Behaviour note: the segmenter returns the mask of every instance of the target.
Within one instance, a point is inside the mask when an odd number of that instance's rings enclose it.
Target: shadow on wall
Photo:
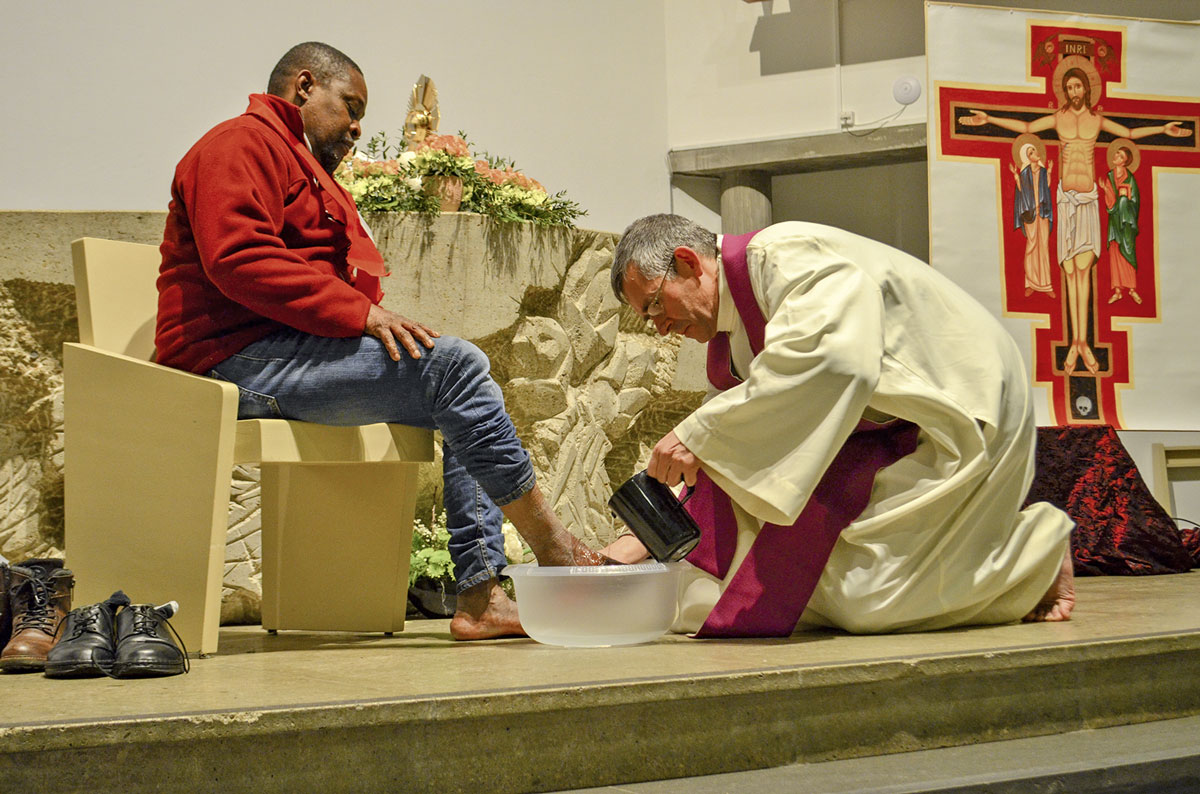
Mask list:
[[[763,15],[757,20],[748,50],[760,54],[760,74],[764,76],[828,68],[837,64],[848,65],[924,55],[924,1],[917,0],[790,0],[790,10],[775,12],[773,2],[760,3]]]

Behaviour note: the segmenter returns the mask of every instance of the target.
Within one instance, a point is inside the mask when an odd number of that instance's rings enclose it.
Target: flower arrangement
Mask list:
[[[417,149],[407,161],[411,163],[414,172],[423,176],[433,175],[466,177],[474,171],[474,161],[465,138],[460,135],[430,135],[419,144]]]
[[[361,211],[407,212],[436,213],[440,211],[440,204],[437,196],[424,193],[422,179],[412,172],[411,163],[415,157],[415,153],[404,153],[410,155],[404,159],[376,161],[354,155],[343,160],[336,170],[334,176],[349,192]]]
[[[458,210],[483,214],[500,221],[526,221],[543,225],[572,227],[575,219],[587,213],[578,204],[566,198],[565,191],[552,195],[538,182],[518,170],[513,162],[503,158],[473,154],[465,135],[430,135],[412,150],[405,139],[394,140],[381,131],[369,140],[364,155],[356,152],[339,165],[334,176],[350,193],[361,211],[417,212],[427,214]]]

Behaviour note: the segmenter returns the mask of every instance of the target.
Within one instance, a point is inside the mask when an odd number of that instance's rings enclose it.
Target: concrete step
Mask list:
[[[190,675],[164,679],[59,681],[33,675],[0,677],[0,779],[3,790],[242,791],[542,791],[614,785],[903,753],[1200,715],[1200,571],[1172,577],[1081,579],[1076,617],[1065,624],[1022,624],[903,635],[858,637],[828,631],[801,632],[786,640],[697,641],[673,635],[647,645],[604,649],[562,649],[519,638],[461,645],[449,639],[447,621],[413,621],[395,637],[322,633],[266,634],[255,626],[223,629],[220,655],[195,661]]]
[[[805,792],[811,794],[1077,794],[1191,794],[1200,790],[1200,717],[1185,718],[1013,740],[863,758],[784,766],[776,768],[661,781],[572,790],[577,794],[776,794],[780,792]]]

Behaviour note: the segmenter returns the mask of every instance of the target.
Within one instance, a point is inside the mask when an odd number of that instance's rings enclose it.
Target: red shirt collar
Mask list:
[[[268,94],[249,94],[249,104],[245,113],[266,118],[272,117],[281,121],[287,130],[292,133],[299,142],[305,143],[303,120],[298,106],[280,97]]]

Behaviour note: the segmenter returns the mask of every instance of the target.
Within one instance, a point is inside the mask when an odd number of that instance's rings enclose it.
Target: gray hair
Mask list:
[[[283,96],[291,79],[302,70],[309,70],[318,84],[326,85],[331,79],[345,77],[354,72],[362,74],[361,68],[351,59],[341,51],[327,44],[310,41],[295,45],[281,58],[272,71],[268,82],[267,93],[278,96]]]
[[[632,223],[625,229],[615,250],[611,273],[611,283],[614,294],[620,302],[625,303],[624,288],[625,278],[630,267],[635,267],[647,279],[662,277],[674,278],[674,250],[678,247],[687,247],[706,257],[716,257],[716,235],[685,217],[671,214],[657,214],[644,217]]]

